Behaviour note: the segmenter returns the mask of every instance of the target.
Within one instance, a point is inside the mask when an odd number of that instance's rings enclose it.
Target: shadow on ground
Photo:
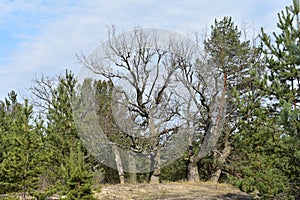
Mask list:
[[[231,200],[251,200],[252,198],[250,196],[242,194],[237,194],[229,193],[227,194],[218,195],[216,198],[218,199]]]

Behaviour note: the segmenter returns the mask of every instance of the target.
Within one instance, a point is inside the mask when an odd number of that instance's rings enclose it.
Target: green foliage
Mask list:
[[[261,67],[260,54],[261,56],[261,50],[254,45],[255,43],[254,39],[251,40],[247,39],[246,33],[243,35],[238,26],[237,27],[231,17],[224,17],[221,21],[215,20],[215,24],[211,26],[211,32],[210,36],[205,42],[205,49],[209,56],[210,62],[217,72],[219,71],[223,81],[222,89],[226,96],[225,116],[224,123],[222,130],[218,130],[220,135],[218,142],[214,148],[212,155],[202,160],[199,167],[201,171],[201,178],[205,180],[211,179],[215,181],[221,176],[220,172],[226,168],[227,157],[229,156],[232,150],[232,143],[234,134],[238,132],[240,124],[243,119],[247,118],[252,109],[246,106],[252,104],[257,97],[255,78],[256,78]],[[252,94],[251,98],[249,98],[248,94]]]
[[[226,171],[229,175],[230,181],[244,191],[252,193],[261,198],[268,199],[280,198],[287,199],[292,195],[297,195],[299,188],[299,143],[299,122],[297,118],[299,111],[299,56],[300,58],[298,43],[299,45],[299,0],[294,0],[294,5],[288,7],[278,15],[279,19],[278,27],[282,33],[273,35],[276,43],[272,43],[271,37],[262,31],[261,38],[264,46],[263,51],[265,54],[266,61],[265,70],[256,71],[249,73],[255,76],[242,99],[238,95],[234,94],[236,105],[240,115],[238,131],[232,136],[234,149],[229,158],[229,162]]]
[[[200,180],[205,181],[211,180],[210,179],[215,168],[219,167],[220,166],[216,166],[214,162],[216,159],[211,155],[201,161],[198,166],[199,172]]]
[[[266,55],[266,59],[268,70],[267,76],[269,81],[266,99],[269,99],[268,108],[269,106],[269,115],[276,120],[276,123],[282,127],[283,136],[282,140],[284,141],[286,153],[290,161],[287,168],[283,172],[288,176],[292,194],[296,194],[300,189],[300,178],[299,180],[300,166],[299,150],[300,148],[300,123],[299,119],[300,99],[300,70],[299,66],[300,54],[300,23],[299,18],[300,0],[294,0],[292,5],[287,7],[278,14],[278,21],[277,26],[279,29],[279,34],[273,33],[275,40],[273,43],[271,37],[266,34],[262,28],[261,38],[264,45],[264,51]]]
[[[81,145],[79,142],[74,150],[72,147],[70,154],[70,157],[66,160],[66,164],[61,166],[62,170],[64,174],[65,185],[66,197],[67,200],[76,200],[78,199],[93,200],[95,199],[92,194],[91,188],[93,175],[89,170],[89,166],[85,163],[84,158],[84,153],[82,152]]]
[[[1,130],[6,130],[1,133],[1,143],[6,145],[4,149],[0,152],[2,153],[0,167],[0,193],[15,192],[22,192],[24,196],[27,192],[31,192],[38,188],[39,175],[41,174],[42,170],[43,155],[41,149],[43,144],[42,137],[43,137],[42,132],[43,128],[42,121],[38,122],[33,118],[33,108],[29,105],[26,99],[24,105],[17,103],[15,93],[11,92],[8,99],[6,99],[4,105],[2,102],[2,109],[6,111],[1,121],[8,119],[13,120],[7,123],[2,123]]]
[[[48,154],[50,162],[48,168],[48,174],[51,174],[51,178],[54,183],[62,178],[61,165],[65,164],[66,160],[70,155],[70,150],[79,140],[78,132],[77,132],[73,118],[72,109],[72,98],[75,96],[74,89],[76,81],[73,74],[67,71],[64,77],[59,77],[59,82],[57,88],[54,89],[54,96],[52,97],[51,104],[48,109],[47,119],[48,121],[46,130],[45,147],[48,151]]]
[[[161,180],[164,181],[182,181],[186,180],[187,174],[187,170],[188,160],[187,155],[181,157],[169,165],[163,168],[162,167]]]
[[[85,151],[81,143],[78,132],[76,128],[73,116],[72,104],[75,97],[75,87],[76,81],[73,73],[66,71],[65,77],[60,77],[58,85],[54,92],[51,105],[50,105],[47,117],[48,121],[48,125],[46,131],[46,143],[45,147],[49,150],[49,158],[50,162],[46,174],[52,174],[51,180],[56,183],[56,188],[60,191],[67,194],[67,199],[92,199],[92,196],[90,195],[92,174],[89,170],[85,159],[84,161]]]
[[[270,111],[265,105],[265,96],[269,94],[265,92],[266,80],[263,75],[258,75],[252,82],[256,92],[249,92],[243,99],[237,98],[237,102],[241,116],[248,116],[240,118],[238,130],[232,137],[233,143],[233,151],[229,158],[230,163],[228,165],[226,169],[229,175],[229,180],[243,191],[247,192],[265,199],[269,199],[286,197],[290,191],[289,177],[286,173],[290,167],[291,159],[287,155],[288,149],[286,143],[286,138],[281,127],[277,122],[275,118],[270,117]]]
[[[31,195],[37,199],[38,200],[45,200],[49,197],[56,193],[57,193],[58,189],[55,185],[51,185],[46,188],[36,190],[31,193]]]
[[[288,178],[285,173],[285,171],[288,166],[290,161],[286,154],[286,148],[280,132],[279,127],[274,124],[272,120],[268,119],[267,115],[263,111],[263,107],[253,122],[248,121],[244,123],[239,133],[235,135],[234,153],[230,156],[231,163],[230,174],[234,175],[229,179],[244,192],[253,193],[264,198],[273,198],[286,195],[289,189]]]
[[[20,198],[18,197],[13,197],[9,196],[2,199],[5,200],[20,200]]]

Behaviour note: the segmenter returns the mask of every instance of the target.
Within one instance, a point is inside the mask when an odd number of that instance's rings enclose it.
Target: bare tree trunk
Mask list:
[[[217,143],[222,132],[221,131],[222,127],[222,123],[224,115],[225,103],[225,96],[226,88],[224,88],[223,91],[220,101],[220,102],[219,106],[216,102],[217,101],[216,96],[212,103],[213,105],[210,109],[210,113],[209,126],[204,137],[200,147],[199,152],[195,155],[190,156],[188,168],[188,181],[194,182],[199,180],[198,163],[212,152]],[[215,95],[217,95],[219,91],[216,91]],[[191,142],[190,145],[191,147]]]
[[[151,158],[151,171],[152,171],[154,172],[150,173],[150,183],[159,183],[160,181],[159,177],[161,173],[161,168],[160,170],[161,162],[159,150],[155,151],[157,152],[152,153]]]
[[[216,171],[214,172],[213,173],[210,179],[210,181],[215,182],[213,183],[217,183],[219,180],[220,176],[222,172],[221,168],[218,167]]]
[[[195,157],[192,144],[192,139],[190,136],[189,141],[189,147],[188,151],[189,159],[188,167],[187,176],[189,182],[195,182],[199,181],[200,177],[199,179],[198,163],[195,159]]]
[[[129,172],[129,182],[134,184],[137,183],[137,175],[136,162],[135,158],[131,153],[130,151],[129,156],[129,160],[128,158],[129,162],[128,164]]]
[[[225,146],[221,153],[220,153],[219,157],[216,158],[216,169],[214,173],[213,171],[211,178],[209,179],[213,182],[218,182],[222,172],[221,166],[223,166],[224,165],[226,160],[230,154],[231,152],[231,148],[232,150],[230,143],[227,141],[226,140]]]
[[[124,184],[125,182],[124,172],[122,163],[120,154],[116,146],[114,145],[113,144],[113,149],[115,156],[115,160],[118,172],[120,183],[120,184]]]
[[[193,155],[190,159],[190,161],[188,165],[188,171],[187,175],[189,183],[190,182],[196,182],[200,180],[199,175],[198,167],[198,163],[195,160]]]

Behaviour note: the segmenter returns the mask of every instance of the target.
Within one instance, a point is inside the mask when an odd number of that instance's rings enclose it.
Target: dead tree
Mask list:
[[[118,123],[120,129],[126,130],[125,124],[132,123],[133,127],[130,135],[134,138],[143,138],[147,143],[143,148],[135,146],[130,150],[142,152],[147,155],[150,161],[150,182],[159,182],[159,178],[161,171],[161,149],[171,136],[177,133],[178,128],[182,125],[179,121],[182,103],[174,90],[177,86],[176,76],[185,60],[189,57],[192,51],[188,46],[176,41],[171,35],[158,34],[153,30],[137,28],[129,34],[116,35],[113,27],[109,32],[107,42],[100,46],[89,56],[80,56],[79,59],[83,65],[94,73],[114,83],[116,89],[114,92],[118,98],[114,98],[114,113],[118,113],[115,119]],[[120,113],[121,108],[125,110],[122,115]]]
[[[193,153],[189,155],[188,172],[188,181],[199,181],[198,163],[211,154],[221,134],[224,118],[225,104],[226,106],[225,97],[226,92],[222,85],[223,85],[222,78],[218,72],[213,69],[213,64],[208,61],[204,53],[194,65],[186,65],[180,70],[183,70],[179,74],[178,79],[188,91],[189,95],[180,97],[186,100],[184,101],[187,103],[184,117],[183,118],[186,122],[187,129],[189,130],[189,145],[193,152],[197,149],[197,154]],[[197,145],[194,144],[196,140]]]

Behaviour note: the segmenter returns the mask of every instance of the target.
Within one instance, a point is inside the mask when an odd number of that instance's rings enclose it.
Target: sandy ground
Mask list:
[[[102,186],[101,192],[96,193],[97,198],[100,200],[178,200],[176,199],[185,200],[204,200],[233,199],[233,200],[252,199],[246,194],[241,192],[232,186],[227,184],[218,184],[207,182],[192,183],[184,182],[179,182],[177,183],[149,184],[135,184],[113,185],[106,185]]]

